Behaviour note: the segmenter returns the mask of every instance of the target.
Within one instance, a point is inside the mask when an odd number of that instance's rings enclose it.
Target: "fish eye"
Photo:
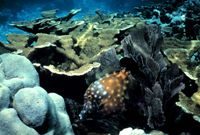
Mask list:
[[[91,100],[92,98],[92,96],[90,94],[88,97],[88,100]]]

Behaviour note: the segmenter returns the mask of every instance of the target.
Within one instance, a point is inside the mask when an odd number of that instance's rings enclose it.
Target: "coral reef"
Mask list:
[[[15,22],[10,25],[31,33],[31,35],[25,34],[7,34],[8,38],[7,37],[8,44],[0,42],[1,47],[6,49],[14,53],[19,54],[25,56],[34,63],[35,66],[42,68],[43,71],[48,70],[53,74],[57,74],[71,76],[81,76],[95,68],[99,67],[97,63],[93,63],[102,53],[110,49],[110,48],[119,46],[119,41],[127,35],[132,31],[139,29],[145,25],[146,21],[142,21],[138,18],[133,18],[132,16],[121,18],[115,18],[116,14],[104,14],[100,11],[96,10],[97,15],[92,16],[86,15],[83,20],[77,20],[75,23],[74,20],[69,21],[73,16],[77,14],[80,10],[71,10],[67,16],[60,18],[55,17],[56,10],[45,11],[40,14],[44,17],[40,18],[26,22]]]
[[[37,18],[33,20],[29,21],[12,22],[10,25],[14,27],[16,27],[27,32],[33,33],[34,34],[39,33],[43,33],[60,32],[66,32],[70,29],[73,29],[77,27],[83,23],[82,21],[80,22],[74,23],[73,24],[74,20],[69,21],[71,18],[79,12],[82,10],[80,9],[76,9],[78,10],[71,10],[69,14],[64,17],[58,18],[56,18],[55,14],[57,11],[58,10],[43,11],[41,14],[41,16],[44,18]],[[65,27],[66,26],[68,27]]]
[[[175,0],[161,4],[136,8],[139,12],[135,15],[128,13],[118,14],[120,13],[106,14],[99,10],[95,10],[96,15],[88,14],[80,20],[70,19],[82,10],[79,9],[75,10],[71,10],[69,14],[64,17],[56,17],[57,9],[41,12],[42,18],[38,18],[28,21],[14,22],[10,25],[30,33],[31,34],[7,34],[7,43],[0,42],[0,65],[0,125],[2,134],[19,134],[23,132],[25,134],[73,134],[72,127],[76,135],[83,134],[118,134],[123,129],[129,127],[133,127],[128,131],[133,132],[135,128],[145,129],[144,135],[147,130],[156,129],[175,134],[183,134],[188,130],[195,133],[199,128],[200,117],[199,114],[200,98],[199,77],[199,28],[199,1],[191,1]],[[116,80],[116,85],[120,80],[120,96],[117,104],[117,108],[109,108],[110,103],[114,103],[117,92],[112,95],[112,91],[106,91],[106,87],[115,88],[106,82],[110,79]],[[81,111],[90,111],[90,108],[86,108],[86,104],[94,109],[89,120],[80,120],[78,116]],[[108,117],[98,119],[94,119],[95,111],[103,108],[105,115],[111,116],[115,111],[115,117]],[[85,94],[85,105],[81,100],[87,86],[86,83],[90,85]],[[190,119],[190,122],[193,127],[184,125],[186,119]],[[161,27],[149,25],[145,26],[147,24],[159,24]],[[92,94],[92,89],[95,89],[96,95]],[[99,92],[102,86],[105,91]],[[105,97],[101,94],[107,92]],[[2,54],[6,52],[14,54]],[[121,81],[118,77],[124,77]],[[40,87],[40,81],[44,86]],[[98,98],[103,98],[102,102]],[[38,73],[40,74],[41,80],[39,78]],[[48,92],[56,92],[57,94]],[[87,103],[91,101],[93,104]],[[70,119],[73,124],[70,124]],[[183,132],[183,127],[186,131]],[[149,134],[154,134],[153,131]],[[197,85],[194,86],[195,81]],[[25,58],[26,56],[30,61]],[[34,68],[33,64],[38,72]]]
[[[40,134],[57,135],[74,135],[72,128],[68,115],[66,111],[64,99],[60,96],[54,93],[47,93],[44,89],[39,86],[40,83],[38,74],[31,62],[25,57],[14,54],[4,54],[0,56],[1,63],[0,67],[0,125],[1,127],[0,134],[22,134],[27,135],[31,134],[36,135]]]
[[[141,112],[140,116],[145,116],[148,124],[152,129],[159,126],[163,126],[166,118],[164,113],[167,108],[166,107],[171,98],[177,93],[184,88],[184,84],[182,83],[183,77],[179,71],[178,66],[175,64],[168,69],[164,60],[159,52],[163,39],[160,28],[156,26],[145,26],[145,27],[136,31],[132,33],[123,40],[121,41],[122,45],[126,58],[121,59],[119,64],[119,60],[114,62],[105,57],[116,57],[116,53],[114,50],[110,50],[110,52],[103,53],[101,57],[106,59],[102,62],[100,68],[106,68],[106,66],[113,68],[121,63],[121,67],[126,67],[127,70],[130,70],[131,74],[130,76],[132,79],[132,88],[128,91],[129,96],[128,101],[132,102]],[[99,72],[97,68],[88,73],[88,80],[92,79],[94,74]]]
[[[199,89],[197,93],[196,91],[190,98],[186,96],[183,92],[179,92],[179,100],[181,101],[177,102],[176,101],[176,105],[182,108],[185,113],[191,114],[193,115],[193,119],[199,122],[200,122],[200,105],[199,100],[200,102],[199,95],[200,97],[199,91],[200,91]]]
[[[189,113],[187,114],[192,114],[195,120],[199,121],[199,114],[198,116],[199,108],[199,88],[200,84],[199,77],[199,41],[200,37],[199,28],[200,30],[199,21],[199,10],[200,2],[195,0],[185,0],[187,1],[179,0],[173,0],[175,1],[170,1],[154,5],[141,7],[135,9],[139,11],[136,17],[147,19],[149,24],[157,24],[163,27],[160,29],[163,31],[165,36],[163,45],[162,50],[169,60],[168,65],[169,66],[173,63],[177,63],[179,67],[190,80],[187,85],[187,90],[179,92],[179,102],[176,102],[176,105],[182,108],[184,112]],[[197,85],[191,84],[193,79]]]
[[[199,75],[199,51],[198,53],[199,48],[199,44],[200,42],[196,40],[188,41],[184,42],[177,39],[171,38],[165,38],[163,45],[164,43],[164,45],[162,49],[167,57],[172,63],[176,63],[178,64],[180,69],[190,78],[193,80],[197,80],[199,78],[198,73]],[[196,83],[198,84],[198,80]]]
[[[56,18],[56,16],[55,15],[58,10],[59,9],[55,9],[53,10],[45,11],[41,12],[41,16],[44,18]]]
[[[34,63],[39,63],[44,69],[52,71],[52,73],[70,75],[68,76],[75,75],[82,75],[86,72],[90,71],[93,68],[98,67],[98,63],[90,63],[93,61],[99,57],[101,53],[105,51],[107,49],[98,50],[101,52],[96,52],[96,55],[90,58],[89,58],[83,54],[80,56],[77,55],[73,48],[73,41],[71,35],[56,36],[56,35],[41,34],[40,33],[33,36],[35,37],[36,41],[33,46],[28,45],[29,39],[27,34],[9,34],[8,37],[8,41],[11,43],[8,45],[3,45],[10,50],[13,50],[15,54],[19,54],[25,56]],[[44,57],[41,57],[40,53],[43,53]],[[60,64],[56,64],[59,63],[60,61]],[[43,52],[46,51],[46,53]]]
[[[159,52],[163,39],[161,33],[160,28],[151,26],[147,26],[132,33],[123,40],[122,41],[123,50],[125,51],[125,55],[133,60],[133,64],[137,64],[130,67],[130,64],[126,63],[124,66],[131,70],[132,75],[135,79],[139,81],[142,93],[144,93],[144,99],[145,103],[140,102],[140,106],[143,110],[145,114],[144,115],[148,116],[148,123],[147,123],[150,127],[154,128],[154,126],[160,126],[164,125],[165,118],[164,114],[164,110],[168,101],[177,93],[184,88],[184,84],[181,82],[184,77],[180,75],[178,67],[176,64],[172,65],[169,69],[166,68],[166,64],[164,60]],[[139,68],[138,70],[135,68]]]
[[[200,86],[199,75],[199,41],[194,40],[185,42],[177,39],[171,38],[165,38],[164,44],[165,46],[163,49],[164,52],[167,57],[172,63],[176,63],[178,64],[180,69],[184,72],[186,76],[195,81],[195,82],[198,86],[199,87]],[[176,102],[176,105],[182,108],[186,113],[194,115],[193,118],[198,121],[200,122],[198,113],[199,113],[199,88],[198,89],[192,91],[194,91],[194,92],[191,97],[189,97],[182,92],[179,92],[179,102]],[[186,90],[185,93],[188,93]]]
[[[199,39],[199,13],[198,15],[199,11],[200,2],[195,0],[184,0],[186,1],[180,0],[176,0],[172,1],[168,1],[161,3],[157,4],[153,4],[150,6],[142,6],[141,8],[137,7],[135,8],[138,12],[135,17],[139,17],[148,20],[148,23],[153,24],[157,24],[162,26],[162,31],[166,34],[163,34],[167,37],[174,37],[183,40],[195,40]]]
[[[0,126],[1,124],[1,129],[0,133],[3,134],[20,134],[22,133],[26,135],[32,134],[34,135],[38,135],[37,131],[32,128],[30,128],[23,123],[19,118],[15,109],[11,108],[6,108],[8,109],[3,109],[0,113],[0,117],[1,121]]]
[[[8,87],[10,90],[12,96],[16,94],[20,88],[21,89],[27,87],[34,87],[39,85],[39,77],[37,72],[33,66],[32,66],[31,62],[24,57],[21,56],[17,57],[19,55],[4,54],[0,56],[1,66],[1,81],[0,83],[4,86]],[[23,65],[25,66],[22,66]]]

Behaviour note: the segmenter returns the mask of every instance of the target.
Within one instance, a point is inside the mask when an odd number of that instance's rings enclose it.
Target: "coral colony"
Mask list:
[[[0,135],[37,135],[41,134],[48,135],[103,135],[107,134],[116,135],[141,134],[145,135],[150,134],[195,135],[199,135],[200,123],[200,86],[199,76],[200,68],[199,59],[200,29],[199,12],[200,2],[195,0],[174,0],[148,6],[136,7],[137,13],[115,13],[105,14],[99,9],[95,10],[96,15],[87,14],[81,19],[74,20],[72,17],[81,12],[81,9],[73,9],[65,17],[56,17],[57,9],[40,12],[42,17],[27,21],[12,22],[10,25],[29,33],[27,34],[20,34],[12,33],[6,34],[8,43],[0,42]]]

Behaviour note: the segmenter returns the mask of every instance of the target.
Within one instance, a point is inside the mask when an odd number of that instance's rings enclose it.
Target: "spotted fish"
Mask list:
[[[80,114],[79,115],[80,119],[95,118],[103,118],[107,116],[118,114],[124,111],[125,111],[124,94],[125,90],[127,89],[129,81],[128,76],[129,72],[125,69],[124,69],[119,72],[118,73],[114,72],[111,74],[107,74],[102,77],[100,75],[99,79],[94,82],[89,86],[84,95],[84,103],[83,108]]]

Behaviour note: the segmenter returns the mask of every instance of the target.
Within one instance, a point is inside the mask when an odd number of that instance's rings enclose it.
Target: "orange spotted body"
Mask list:
[[[90,118],[102,118],[106,116],[111,115],[118,114],[124,111],[125,109],[124,97],[123,96],[129,82],[128,79],[128,71],[127,71],[124,69],[118,73],[114,72],[113,74],[106,74],[104,77],[100,78],[90,85],[85,93],[84,98],[84,104],[83,109],[79,115],[81,119]]]

